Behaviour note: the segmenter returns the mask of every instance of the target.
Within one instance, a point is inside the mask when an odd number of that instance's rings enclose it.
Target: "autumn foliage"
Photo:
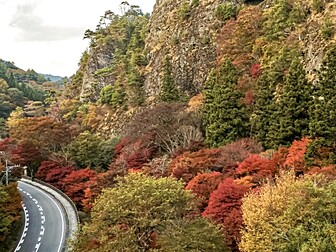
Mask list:
[[[182,179],[183,181],[188,182],[195,177],[198,173],[202,173],[208,171],[220,171],[222,166],[219,161],[220,153],[220,149],[203,149],[199,151],[195,152],[186,152],[172,160],[171,164],[169,165],[168,170],[172,176],[178,179]]]
[[[312,141],[308,138],[304,138],[298,141],[296,139],[289,148],[288,151],[284,165],[293,169],[298,173],[302,173],[306,171],[306,167],[305,163],[304,156],[307,150],[307,145]]]
[[[95,177],[94,175],[86,185],[87,187],[84,191],[84,199],[83,197],[82,202],[85,212],[89,212],[93,206],[94,201],[104,188],[110,188],[115,186],[116,182],[116,178],[119,176],[124,176],[125,174],[121,171],[111,170],[109,170],[103,173],[98,173]]]
[[[264,158],[257,154],[253,154],[248,157],[242,162],[239,165],[236,171],[236,172],[239,177],[243,177],[248,176],[252,185],[255,184],[257,185],[263,182],[266,178],[273,177],[277,171],[276,165],[275,164],[273,160],[264,159]]]
[[[64,191],[74,202],[79,209],[83,209],[83,205],[82,200],[84,199],[84,195],[85,195],[84,191],[90,184],[90,180],[97,174],[96,171],[89,169],[91,168],[85,168],[87,169],[82,169],[73,171],[65,177],[62,181],[65,184]]]
[[[9,251],[11,250],[9,246],[10,240],[10,236],[15,236],[15,233],[13,232],[20,222],[21,218],[20,212],[22,208],[21,205],[21,197],[17,189],[17,183],[11,183],[7,186],[0,186],[0,251]]]
[[[64,183],[62,183],[62,179],[63,179],[69,174],[73,171],[75,171],[75,167],[73,166],[63,166],[56,162],[52,161],[43,161],[36,174],[36,177],[62,190],[64,187]]]
[[[200,210],[202,211],[207,207],[209,198],[210,198],[210,194],[216,189],[223,179],[223,174],[219,172],[214,172],[210,173],[204,173],[196,175],[188,184],[186,187],[186,190],[190,190],[197,195],[197,196],[200,200]]]
[[[242,198],[249,190],[248,186],[236,184],[233,179],[227,178],[219,184],[218,189],[211,193],[209,201],[208,206],[202,214],[203,217],[207,217],[211,219],[217,223],[223,225],[223,230],[226,236],[227,242],[232,251],[237,251],[237,245],[240,240],[240,229],[242,225],[242,214],[241,210]]]

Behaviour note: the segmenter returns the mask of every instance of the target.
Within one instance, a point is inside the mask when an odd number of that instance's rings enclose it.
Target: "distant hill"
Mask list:
[[[61,80],[65,77],[50,75],[52,74],[40,74],[42,75],[48,80],[52,82],[56,82]]]

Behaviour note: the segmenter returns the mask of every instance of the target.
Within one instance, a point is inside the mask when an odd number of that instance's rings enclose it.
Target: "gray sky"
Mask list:
[[[83,36],[86,29],[94,30],[99,21],[100,17],[104,14],[107,9],[117,13],[120,9],[120,4],[123,0],[112,1],[114,0],[0,0],[0,29],[1,33],[0,46],[0,58],[8,61],[12,61],[19,67],[25,70],[29,68],[41,73],[46,73],[63,76],[70,76],[75,73],[78,67],[78,63],[82,53],[88,46],[89,40],[83,40]],[[134,5],[139,5],[144,12],[151,12],[156,0],[128,0],[129,4]]]

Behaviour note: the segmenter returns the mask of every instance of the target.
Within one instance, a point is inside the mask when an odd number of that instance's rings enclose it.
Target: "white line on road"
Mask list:
[[[19,251],[21,249],[21,245],[24,241],[24,236],[25,238],[27,233],[29,223],[28,220],[29,220],[27,216],[28,215],[28,211],[26,211],[26,208],[24,203],[22,203],[22,206],[25,211],[24,210],[25,214],[25,226],[24,231],[21,236],[20,241],[16,248],[14,252]]]
[[[41,226],[41,228],[40,235],[44,235],[45,230],[44,226]]]
[[[65,218],[59,206],[58,205],[47,193],[40,189],[29,184],[24,182],[20,182],[20,183],[24,183],[26,185],[34,188],[34,189],[39,191],[46,196],[54,203],[57,208],[59,212],[61,217],[61,221],[62,229],[61,238],[57,252],[60,252],[62,250],[62,246],[64,238],[65,229],[64,218]],[[42,214],[44,213],[40,212],[42,216]]]
[[[37,252],[38,251],[41,244],[42,243],[37,243],[39,244],[36,244],[35,248],[36,248],[35,252]]]

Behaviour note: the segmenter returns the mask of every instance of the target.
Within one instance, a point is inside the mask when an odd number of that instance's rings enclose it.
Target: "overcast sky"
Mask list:
[[[89,40],[83,40],[83,35],[86,29],[94,30],[99,21],[100,17],[104,14],[107,9],[117,13],[120,9],[120,4],[123,0],[0,0],[0,58],[7,61],[12,61],[19,67],[25,70],[29,68],[33,69],[37,72],[70,77],[77,69],[79,60],[83,51],[88,47]],[[156,0],[128,0],[129,4],[135,5],[139,5],[144,12],[151,13]]]

